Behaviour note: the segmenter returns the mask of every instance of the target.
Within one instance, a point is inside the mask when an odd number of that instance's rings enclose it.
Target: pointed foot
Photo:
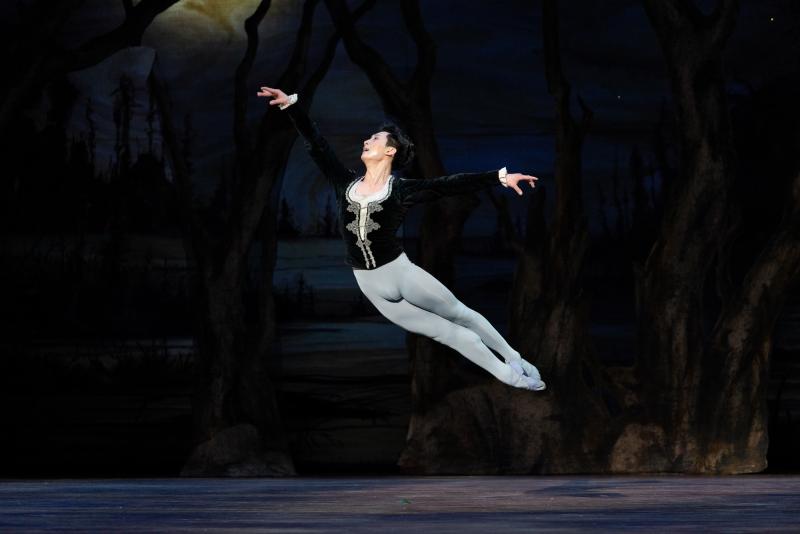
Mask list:
[[[507,364],[509,371],[509,380],[504,382],[511,386],[534,391],[541,391],[545,389],[546,385],[538,376],[538,371],[537,373],[537,377],[528,376],[523,373],[523,369],[516,360]]]
[[[521,358],[516,358],[505,361],[520,374],[524,374],[541,382],[541,376],[537,368],[532,364],[526,360],[520,357]]]

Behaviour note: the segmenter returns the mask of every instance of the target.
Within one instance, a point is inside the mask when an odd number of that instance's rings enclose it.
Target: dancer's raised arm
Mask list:
[[[507,187],[511,187],[520,195],[524,194],[517,184],[521,181],[528,181],[533,189],[537,177],[518,173],[507,173],[506,168],[502,169],[476,173],[460,173],[433,178],[414,180],[407,180],[405,189],[404,203],[411,204],[432,201],[447,196],[476,192],[486,187],[499,184]]]
[[[344,187],[353,179],[356,173],[348,169],[343,165],[319,130],[315,122],[309,118],[302,106],[295,105],[298,100],[298,94],[287,95],[280,89],[265,87],[261,87],[261,91],[257,93],[258,96],[271,97],[269,105],[279,105],[280,109],[286,111],[299,133],[303,137],[306,148],[310,155],[322,172],[334,186]]]

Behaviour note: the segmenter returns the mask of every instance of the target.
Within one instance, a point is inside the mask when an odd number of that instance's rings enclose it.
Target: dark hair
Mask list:
[[[389,135],[387,136],[386,145],[397,149],[393,159],[393,167],[399,170],[409,167],[413,160],[415,155],[415,148],[413,142],[397,124],[389,120],[382,123],[378,131],[386,131]]]

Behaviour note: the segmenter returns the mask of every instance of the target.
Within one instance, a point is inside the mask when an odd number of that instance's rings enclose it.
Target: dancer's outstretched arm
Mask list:
[[[507,173],[505,166],[502,169],[476,173],[460,173],[433,178],[406,181],[404,203],[411,204],[432,201],[447,196],[476,192],[486,187],[499,184],[513,188],[521,196],[522,191],[517,184],[521,181],[528,181],[533,189],[537,177],[518,173]]]
[[[307,150],[312,158],[323,173],[334,186],[343,187],[349,184],[355,176],[355,172],[346,168],[339,159],[319,130],[315,122],[309,118],[302,106],[296,105],[298,94],[287,95],[280,89],[265,87],[261,87],[261,92],[257,92],[258,96],[271,97],[270,105],[279,105],[280,109],[285,110],[303,139]]]

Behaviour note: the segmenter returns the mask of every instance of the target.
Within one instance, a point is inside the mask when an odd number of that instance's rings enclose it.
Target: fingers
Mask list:
[[[526,180],[532,188],[535,188],[535,181],[539,179],[535,176],[529,175],[520,175],[520,180]]]
[[[259,92],[256,96],[263,97],[273,97],[271,98],[273,99],[268,102],[270,105],[278,103],[279,104],[283,102],[283,100],[276,96],[272,94]]]
[[[262,86],[261,91],[257,93],[257,96],[278,96],[280,92],[280,90],[264,86]]]
[[[515,182],[508,184],[517,192],[518,196],[523,194],[522,190],[518,186],[519,181],[527,181],[531,187],[531,188],[535,188],[535,183],[538,179],[538,177],[530,175],[526,175],[518,173],[514,173]],[[511,176],[511,174],[508,175]]]
[[[280,90],[264,86],[262,86],[260,92],[257,92],[257,96],[262,97],[273,97],[268,103],[271,105],[279,105],[284,103],[288,100],[283,96],[281,96],[281,92]]]

